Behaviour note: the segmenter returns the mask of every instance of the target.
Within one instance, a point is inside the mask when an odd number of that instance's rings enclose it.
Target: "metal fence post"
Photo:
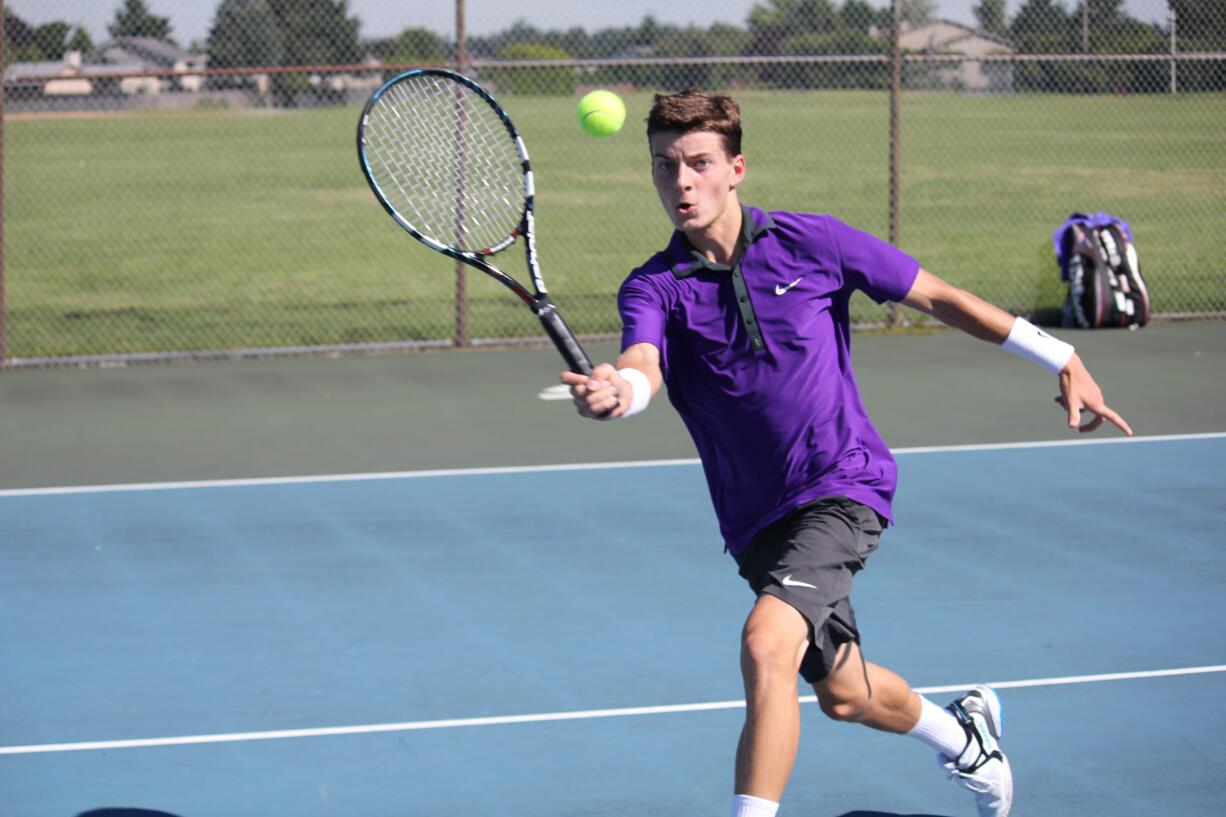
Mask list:
[[[1170,92],[1173,96],[1177,94],[1177,36],[1176,31],[1177,19],[1177,15],[1173,0],[1168,0],[1168,4],[1170,28]]]
[[[1090,49],[1090,29],[1089,6],[1089,0],[1082,0],[1081,7],[1081,41],[1083,53],[1089,53]]]
[[[7,359],[6,340],[6,321],[4,242],[4,188],[3,184],[4,168],[4,155],[3,151],[4,141],[3,123],[4,119],[4,84],[0,80],[0,368],[4,368]],[[0,23],[0,67],[6,65],[5,38],[2,34],[4,24]],[[4,2],[0,0],[0,21],[5,19]]]
[[[467,282],[466,265],[458,259],[455,263],[455,329],[454,346],[465,346],[469,344]],[[456,60],[456,71],[461,74],[466,74],[468,69],[468,61],[466,45],[465,4],[464,0],[455,0]]]
[[[892,0],[891,53],[891,77],[889,97],[889,215],[888,240],[893,246],[898,246],[899,234],[899,183],[900,105],[902,65],[900,39],[901,12],[898,0]],[[892,327],[901,324],[901,315],[896,303],[890,302],[888,309],[888,324]]]

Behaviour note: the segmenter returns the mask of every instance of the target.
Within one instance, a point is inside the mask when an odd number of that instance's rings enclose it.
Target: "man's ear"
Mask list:
[[[746,163],[743,154],[739,154],[732,158],[731,162],[734,174],[731,189],[735,190],[738,185],[743,181],[746,171]]]

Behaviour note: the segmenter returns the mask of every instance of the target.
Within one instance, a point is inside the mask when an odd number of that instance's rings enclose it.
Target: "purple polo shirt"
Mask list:
[[[670,400],[686,424],[700,454],[721,532],[731,554],[743,551],[758,531],[797,507],[824,496],[842,495],[867,505],[889,520],[897,473],[895,462],[864,409],[851,365],[849,299],[857,288],[878,302],[901,300],[909,291],[920,267],[917,261],[888,244],[828,216],[743,208],[746,249],[736,267],[711,263],[692,248],[682,232],[675,232],[669,246],[632,272],[620,288],[618,303],[623,322],[622,349],[645,341],[660,349],[662,372]]]

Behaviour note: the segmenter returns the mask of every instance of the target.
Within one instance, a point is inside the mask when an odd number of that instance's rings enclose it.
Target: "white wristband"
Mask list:
[[[1005,350],[1040,364],[1055,374],[1059,374],[1074,353],[1074,346],[1053,337],[1021,317],[1017,317],[1008,336],[1001,346]]]
[[[651,397],[651,386],[647,375],[637,368],[627,367],[618,370],[618,374],[631,385],[632,393],[630,405],[620,418],[629,417],[646,409]]]

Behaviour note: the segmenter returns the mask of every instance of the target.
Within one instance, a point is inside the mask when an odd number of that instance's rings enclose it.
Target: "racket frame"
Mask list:
[[[525,142],[510,117],[490,93],[470,78],[450,70],[422,68],[402,72],[379,87],[365,104],[358,124],[357,144],[360,166],[368,184],[384,209],[406,232],[425,246],[477,269],[500,282],[518,296],[535,314],[572,371],[582,374],[591,374],[590,359],[550,298],[540,270],[535,240],[534,179]],[[491,247],[475,251],[460,249],[423,233],[409,222],[389,201],[371,170],[366,151],[365,133],[368,117],[385,93],[399,83],[421,76],[436,76],[459,84],[471,90],[496,113],[514,144],[522,168],[524,203],[517,227],[504,239]],[[488,260],[522,237],[524,241],[525,260],[533,287],[531,291]]]

